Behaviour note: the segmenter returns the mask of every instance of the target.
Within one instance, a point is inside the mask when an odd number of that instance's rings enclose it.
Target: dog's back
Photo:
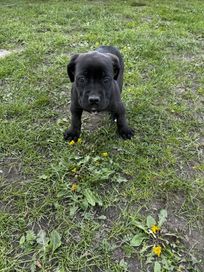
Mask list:
[[[117,48],[112,46],[102,46],[98,47],[95,51],[106,54],[106,53],[110,53],[118,57],[120,65],[120,71],[117,79],[118,85],[120,89],[120,92],[122,92],[123,80],[124,64],[124,62],[121,54]]]

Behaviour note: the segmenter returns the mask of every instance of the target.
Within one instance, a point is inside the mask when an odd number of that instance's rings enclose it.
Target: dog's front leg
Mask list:
[[[81,118],[83,110],[80,108],[71,107],[71,127],[67,130],[65,131],[64,135],[64,139],[69,141],[74,140],[76,143],[80,136],[81,130]]]
[[[120,136],[124,139],[130,139],[132,138],[134,134],[134,130],[128,126],[127,121],[125,115],[125,109],[122,103],[122,102],[118,104],[116,108],[115,114],[117,121],[118,132]]]

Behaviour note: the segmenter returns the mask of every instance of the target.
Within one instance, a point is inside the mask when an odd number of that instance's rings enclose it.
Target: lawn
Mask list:
[[[9,50],[11,54],[0,58],[0,257],[0,272],[44,271],[49,272],[89,271],[98,272],[131,272],[162,271],[204,272],[204,171],[203,156],[204,138],[203,134],[204,70],[204,2],[200,0],[164,0],[90,1],[48,0],[0,0],[0,49]],[[124,57],[125,65],[125,74],[122,98],[126,106],[129,125],[135,129],[134,139],[125,141],[117,135],[115,124],[110,123],[108,114],[90,115],[84,112],[81,142],[71,145],[63,140],[63,132],[69,127],[70,121],[69,105],[71,84],[67,76],[66,65],[73,54],[92,50],[100,45],[113,45],[119,48]]]

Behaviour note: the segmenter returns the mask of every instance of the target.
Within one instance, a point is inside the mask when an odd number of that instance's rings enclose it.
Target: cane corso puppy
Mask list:
[[[109,46],[101,46],[95,50],[87,53],[77,54],[72,57],[70,62],[67,67],[68,75],[72,83],[71,98],[71,113],[72,115],[71,126],[64,134],[64,139],[69,141],[73,140],[76,142],[80,136],[81,128],[81,117],[83,110],[90,112],[97,112],[106,111],[110,112],[113,120],[117,120],[117,124],[119,135],[124,139],[130,139],[134,134],[133,130],[128,126],[125,115],[125,109],[120,96],[122,90],[123,80],[124,63],[121,54],[115,47]]]

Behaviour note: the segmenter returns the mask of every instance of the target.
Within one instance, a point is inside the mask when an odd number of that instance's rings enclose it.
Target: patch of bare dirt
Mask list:
[[[0,50],[0,58],[6,57],[8,55],[12,53],[12,52],[7,50],[1,49]]]
[[[87,130],[91,132],[92,132],[98,128],[102,126],[102,124],[104,121],[106,117],[106,114],[104,113],[91,113],[91,114],[87,112],[83,112],[83,116],[82,127],[83,130]]]
[[[200,54],[195,54],[189,53],[171,55],[171,58],[176,60],[181,61],[188,63],[194,63],[198,66],[204,65],[203,64],[204,55],[202,51]]]
[[[1,160],[0,161],[0,191],[2,195],[0,193],[0,210],[9,212],[12,208],[13,213],[15,209],[11,204],[12,201],[7,201],[5,202],[1,196],[3,197],[5,192],[9,190],[13,187],[18,183],[17,187],[20,183],[19,182],[25,182],[25,177],[22,172],[22,164],[20,160],[15,158],[9,157]]]
[[[199,171],[199,167],[200,163],[197,161],[190,161],[190,160],[187,162],[180,161],[177,165],[177,167],[176,172],[178,176],[186,180],[192,181],[192,180],[201,175],[202,175],[202,171]]]
[[[134,257],[127,259],[128,267],[128,271],[131,272],[141,272],[141,268],[139,260],[135,257],[133,258]]]
[[[112,207],[108,207],[105,212],[104,214],[105,214],[107,220],[107,224],[109,225],[113,225],[115,221],[117,221],[119,218],[121,214],[121,209],[117,206],[110,206]]]
[[[141,268],[140,263],[137,257],[138,256],[130,257],[132,258],[127,258],[126,255],[121,248],[116,248],[113,252],[113,260],[117,261],[117,263],[120,263],[121,260],[125,260],[123,261],[127,264],[128,270],[128,272],[141,272]]]
[[[14,158],[6,158],[2,160],[0,160],[0,176],[1,176],[7,180],[7,181],[12,182],[16,181],[16,180],[24,178],[22,172],[22,164],[18,159]]]
[[[22,49],[8,50],[4,49],[0,49],[0,58],[3,58],[13,53],[17,53],[22,51]]]

